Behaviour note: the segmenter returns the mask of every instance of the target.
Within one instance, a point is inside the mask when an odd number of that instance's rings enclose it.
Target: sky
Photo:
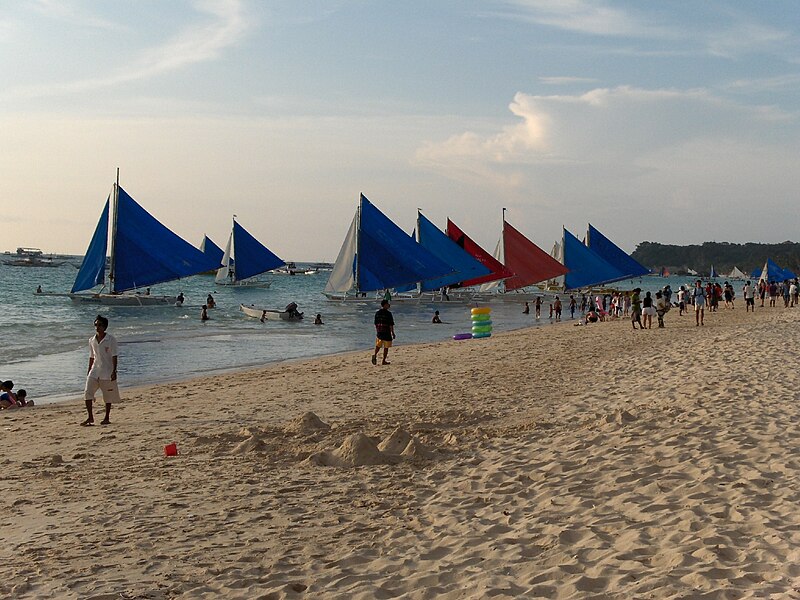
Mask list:
[[[418,209],[444,230],[448,217],[491,252],[501,231],[503,207],[508,222],[548,252],[564,227],[581,237],[589,222],[629,253],[642,241],[677,244],[799,241],[797,199],[800,181],[800,6],[794,0],[748,1],[430,0],[401,2],[222,0],[20,0],[0,3],[0,251],[31,245],[49,252],[83,254],[119,168],[121,186],[162,223],[196,246],[205,234],[224,247],[233,217],[282,259],[334,261],[362,193],[398,225],[411,233]]]

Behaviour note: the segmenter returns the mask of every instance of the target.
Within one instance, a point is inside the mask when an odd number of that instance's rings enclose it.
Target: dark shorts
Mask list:
[[[746,300],[746,304],[749,305],[753,306],[754,304],[754,298],[747,298]]]

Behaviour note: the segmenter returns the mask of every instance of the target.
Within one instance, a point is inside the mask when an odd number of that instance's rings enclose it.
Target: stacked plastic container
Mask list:
[[[491,309],[490,307],[479,307],[471,309],[472,333],[472,338],[486,338],[491,336],[492,332]]]

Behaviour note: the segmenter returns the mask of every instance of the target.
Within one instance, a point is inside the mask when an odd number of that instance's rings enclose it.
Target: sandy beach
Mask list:
[[[743,306],[707,314],[704,328],[672,309],[665,329],[633,331],[628,320],[577,327],[570,323],[497,335],[489,339],[404,346],[402,321],[388,367],[370,365],[371,350],[123,392],[124,403],[112,411],[112,426],[78,427],[85,414],[82,400],[0,414],[4,443],[0,496],[3,500],[0,595],[18,598],[513,598],[800,598],[800,400],[796,340],[800,331],[800,309],[760,308],[747,315]],[[179,456],[164,457],[164,445],[175,442]]]

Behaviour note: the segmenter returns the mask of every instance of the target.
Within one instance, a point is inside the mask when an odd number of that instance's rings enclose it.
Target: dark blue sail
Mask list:
[[[107,200],[104,207],[74,283],[71,292],[74,293],[90,289],[105,282],[105,272],[108,234],[109,210],[110,201]]]
[[[119,292],[173,280],[210,270],[220,266],[217,261],[205,255],[199,250],[178,236],[158,221],[133,200],[120,186],[118,195],[114,249],[114,273],[112,273],[112,291]]]
[[[282,266],[286,263],[263,245],[240,225],[234,221],[233,228],[233,240],[235,263],[235,275],[237,280],[242,280]]]
[[[643,266],[617,246],[589,223],[587,237],[587,246],[593,250],[605,260],[630,278],[637,277],[650,273],[650,270]]]
[[[418,233],[419,243],[440,259],[453,267],[454,272],[444,277],[422,281],[422,291],[434,290],[467,280],[489,275],[492,271],[473,257],[419,212],[418,217]]]
[[[605,260],[593,250],[585,245],[565,228],[563,234],[563,246],[564,264],[569,270],[565,276],[565,290],[574,289],[603,284],[628,278],[628,274],[622,272]]]
[[[360,225],[358,233],[357,279],[356,284],[358,290],[363,292],[394,288],[407,284],[445,276],[454,272],[453,267],[438,258],[404,232],[362,195],[360,205]]]
[[[208,236],[204,236],[203,242],[201,243],[200,250],[207,256],[212,259],[217,263],[217,267],[221,266],[224,254],[223,250],[214,243]]]

